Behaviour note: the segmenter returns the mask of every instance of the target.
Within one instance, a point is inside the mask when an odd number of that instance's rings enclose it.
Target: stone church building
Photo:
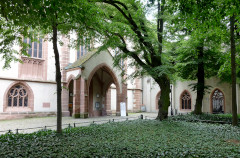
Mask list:
[[[125,81],[121,73],[123,70],[128,75],[136,70],[127,66],[127,60],[120,63],[119,67],[113,67],[113,59],[115,51],[109,50],[98,53],[94,50],[88,51],[83,45],[77,50],[68,47],[69,40],[62,36],[63,45],[59,47],[63,89],[62,94],[62,110],[63,116],[71,116],[77,118],[97,117],[107,115],[120,115],[120,102],[126,102],[127,112],[137,112],[141,111],[154,112],[158,111],[157,103],[161,94],[161,90],[151,77],[145,77],[133,79]],[[33,42],[29,39],[23,40],[32,47],[27,50],[30,57],[20,56],[23,63],[12,63],[9,69],[1,69],[0,76],[0,119],[6,119],[55,115],[57,110],[56,101],[55,62],[52,43],[41,39],[39,43]],[[206,84],[211,86],[208,93],[204,94],[203,105],[203,112],[214,113],[231,113],[231,85],[227,83],[221,83],[219,79],[214,77],[206,80]],[[188,85],[195,81],[176,81],[171,87],[171,91],[170,95],[171,101],[171,107],[169,107],[169,114],[172,109],[173,114],[182,113],[190,113],[194,108],[196,97],[196,93],[192,91]],[[240,113],[240,102],[239,85],[237,85],[237,95],[238,113]],[[3,61],[0,61],[0,67],[3,67]]]

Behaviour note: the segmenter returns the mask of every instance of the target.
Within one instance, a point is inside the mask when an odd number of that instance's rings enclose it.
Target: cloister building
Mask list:
[[[158,111],[157,103],[161,94],[161,90],[151,77],[147,76],[133,79],[125,80],[121,73],[123,70],[127,76],[132,73],[135,69],[127,66],[127,60],[123,62],[117,67],[113,66],[114,50],[106,50],[99,53],[95,50],[88,51],[83,45],[78,50],[68,47],[69,43],[68,39],[62,36],[63,45],[59,47],[63,91],[62,92],[62,110],[63,116],[70,116],[78,118],[96,117],[107,115],[120,115],[120,102],[126,102],[127,112],[137,112],[141,111],[154,112]],[[53,43],[39,39],[39,43],[33,42],[29,39],[24,39],[24,41],[32,46],[27,50],[30,57],[20,56],[23,63],[12,63],[9,69],[1,69],[0,78],[0,119],[6,119],[55,115],[57,108],[57,102],[55,75],[55,62],[52,44]],[[231,85],[227,83],[222,83],[218,78],[214,77],[206,80],[206,84],[211,86],[208,93],[205,94],[203,100],[203,112],[214,113],[231,113]],[[172,109],[173,114],[182,113],[190,113],[194,108],[196,97],[196,93],[190,90],[189,84],[196,82],[194,81],[177,81],[171,85],[171,107],[169,107],[169,114]],[[238,113],[240,113],[240,102],[239,85],[237,85],[237,97]],[[3,61],[1,61],[0,66],[3,67]]]

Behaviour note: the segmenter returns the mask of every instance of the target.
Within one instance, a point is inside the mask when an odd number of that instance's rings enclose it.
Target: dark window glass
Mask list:
[[[189,104],[189,109],[191,109],[191,100],[189,100],[188,106]]]
[[[14,99],[13,106],[17,106],[17,103],[18,97],[14,97]]]
[[[38,57],[41,58],[42,58],[42,39],[39,39],[39,43],[40,41],[39,46],[39,53]]]
[[[37,57],[37,47],[38,43],[36,42],[34,42],[34,57]]]
[[[83,46],[81,46],[81,56],[83,56],[85,54]]]
[[[27,107],[28,105],[28,97],[25,97],[24,103],[24,107]]]
[[[22,106],[23,98],[21,97],[19,97],[19,106]]]
[[[80,57],[80,49],[78,49],[77,52],[77,59],[81,58]]]
[[[10,95],[8,98],[8,106],[12,107],[10,106],[12,106],[12,97]]]
[[[30,46],[28,50],[28,54],[29,54],[31,58],[32,56],[32,43],[30,38],[29,40],[29,44]]]

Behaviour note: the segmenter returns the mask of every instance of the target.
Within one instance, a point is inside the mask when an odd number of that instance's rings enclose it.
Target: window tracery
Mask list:
[[[181,96],[181,109],[191,110],[191,98],[190,94],[186,91],[184,91]]]
[[[222,92],[218,89],[217,89],[213,92],[212,97],[212,112],[215,113],[224,113],[224,107],[223,109],[224,105],[224,96]]]
[[[24,86],[20,85],[15,85],[17,86],[12,87],[9,92],[8,95],[8,107],[28,107],[28,94]]]

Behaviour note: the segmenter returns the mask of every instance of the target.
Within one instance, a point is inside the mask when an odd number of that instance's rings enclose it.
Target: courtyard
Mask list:
[[[14,133],[16,133],[17,128],[19,133],[28,133],[35,132],[42,129],[46,128],[49,129],[56,130],[56,122],[57,118],[55,117],[43,117],[39,118],[29,118],[10,120],[0,120],[0,135],[5,133],[9,130],[10,130]],[[68,128],[69,124],[73,127],[75,122],[76,127],[81,126],[87,126],[94,122],[99,124],[101,123],[105,123],[111,121],[111,122],[116,121],[124,121],[127,119],[131,120],[138,119],[139,116],[142,115],[145,117],[152,118],[150,119],[156,118],[157,114],[158,113],[130,113],[129,115],[125,117],[117,116],[108,116],[96,117],[84,119],[77,119],[70,117],[63,117],[62,120],[63,128]]]
[[[8,134],[0,136],[0,157],[239,157],[240,155],[240,131],[239,127],[233,127],[230,125],[226,125],[199,123],[195,123],[180,121],[172,121],[170,120],[162,121],[139,119],[120,122],[113,122],[101,124],[92,124],[86,127],[68,128],[64,130],[62,136],[53,131],[42,131],[37,133],[12,135]]]

